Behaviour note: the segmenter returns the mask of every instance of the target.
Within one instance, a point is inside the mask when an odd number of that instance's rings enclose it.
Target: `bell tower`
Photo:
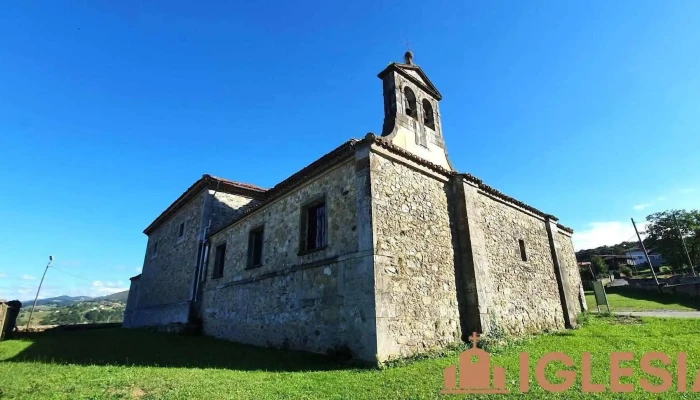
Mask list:
[[[391,63],[377,76],[383,81],[384,111],[384,120],[382,134],[391,143],[400,147],[448,170],[453,170],[445,148],[438,104],[442,97],[438,90],[430,81],[420,67],[414,64],[412,51],[407,51],[404,56],[404,63]]]

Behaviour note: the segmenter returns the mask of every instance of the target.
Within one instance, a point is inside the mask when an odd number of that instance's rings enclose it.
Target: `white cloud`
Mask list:
[[[123,282],[119,281],[115,282],[104,282],[97,280],[98,281],[93,281],[90,290],[92,296],[100,296],[107,295],[123,291],[130,289],[124,286]]]
[[[27,287],[25,286],[26,287],[22,287],[18,289],[17,288],[17,293],[21,294],[23,295],[28,294],[32,292],[32,288]]]
[[[661,196],[657,198],[657,201],[663,201],[667,200],[667,197],[665,196]]]
[[[644,203],[636,205],[635,205],[632,207],[636,210],[640,211],[651,206],[653,204],[651,203]]]
[[[685,194],[691,193],[695,192],[695,188],[682,188],[678,190],[680,191],[678,192]]]
[[[133,270],[137,273],[141,273],[142,271],[142,267],[137,267]]]
[[[575,231],[572,239],[573,241],[575,250],[588,249],[594,248],[605,245],[613,245],[624,241],[637,240],[635,232],[631,222],[608,221],[610,222],[593,222],[588,224],[589,228]],[[646,222],[637,223],[637,227],[644,238],[643,232],[646,226]]]
[[[33,280],[37,279],[33,276],[29,275],[26,275],[26,274],[22,276],[22,279],[25,280]]]
[[[5,278],[6,276],[6,274],[2,273],[0,273],[0,278]]]

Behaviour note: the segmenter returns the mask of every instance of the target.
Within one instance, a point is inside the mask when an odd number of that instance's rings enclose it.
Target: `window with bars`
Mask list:
[[[300,253],[312,251],[324,248],[327,243],[327,211],[325,198],[322,198],[306,205],[302,207],[301,218]]]

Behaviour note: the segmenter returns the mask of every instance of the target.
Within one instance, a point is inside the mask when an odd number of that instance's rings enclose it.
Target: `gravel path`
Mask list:
[[[613,311],[613,314],[618,315],[630,316],[641,317],[651,317],[674,318],[700,318],[700,311],[655,311],[635,312]]]

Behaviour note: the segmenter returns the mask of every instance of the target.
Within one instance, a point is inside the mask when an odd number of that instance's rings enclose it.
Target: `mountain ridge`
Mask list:
[[[44,305],[52,305],[63,306],[85,301],[89,301],[110,300],[120,302],[126,302],[129,291],[125,291],[119,292],[108,295],[95,297],[85,296],[69,296],[65,295],[42,299],[39,299],[36,304],[37,306]],[[29,306],[33,304],[33,300],[29,300],[25,301],[22,301],[23,307]]]

